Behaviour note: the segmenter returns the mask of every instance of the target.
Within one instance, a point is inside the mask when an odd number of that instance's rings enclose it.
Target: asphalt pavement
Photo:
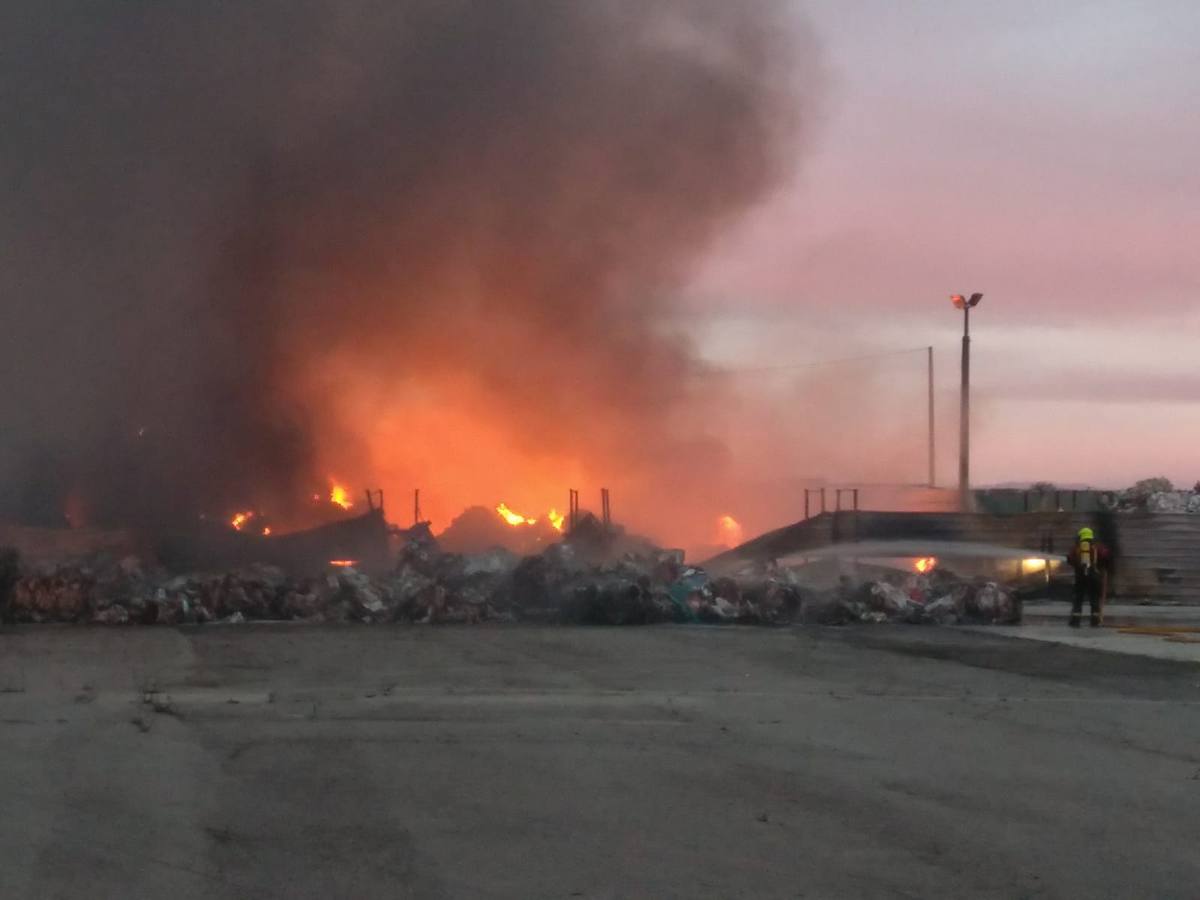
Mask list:
[[[272,625],[177,629],[19,628],[0,631],[0,810],[0,896],[7,898],[897,898],[1194,898],[1200,895],[1200,665],[949,628],[900,626],[776,629],[719,628],[335,627]]]

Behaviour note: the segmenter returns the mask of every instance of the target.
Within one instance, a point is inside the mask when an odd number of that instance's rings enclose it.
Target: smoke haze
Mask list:
[[[0,115],[4,184],[0,269],[5,314],[0,469],[4,511],[27,521],[158,522],[255,506],[279,522],[301,524],[304,504],[333,478],[398,494],[421,486],[425,510],[440,525],[472,502],[561,507],[567,488],[608,485],[637,523],[663,534],[691,514],[710,522],[719,510],[729,451],[704,419],[721,386],[702,377],[689,345],[666,325],[677,289],[714,239],[791,174],[814,79],[812,39],[780,1],[671,0],[558,3],[530,0],[181,3],[94,1],[8,4],[0,19]]]

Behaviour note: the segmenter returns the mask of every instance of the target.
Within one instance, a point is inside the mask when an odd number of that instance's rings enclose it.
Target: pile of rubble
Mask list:
[[[565,541],[524,559],[502,549],[471,555],[443,553],[427,530],[415,529],[403,544],[392,572],[374,577],[347,567],[318,576],[295,578],[272,566],[256,565],[233,572],[175,575],[131,557],[119,560],[100,556],[69,565],[20,573],[13,559],[0,555],[0,616],[8,622],[91,622],[105,624],[190,624],[255,621],[462,623],[537,621],[570,624],[623,625],[675,622],[754,624],[880,622],[947,623],[963,621],[1003,622],[1019,617],[1019,603],[996,585],[964,581],[941,569],[927,576],[894,576],[856,584],[846,580],[830,590],[806,588],[795,571],[767,565],[719,579],[684,563],[681,551],[649,550],[606,559],[587,543]]]
[[[1165,514],[1200,514],[1200,481],[1190,490],[1176,490],[1168,480],[1159,478],[1145,480],[1126,490],[1106,495],[1106,506],[1121,512],[1147,512]]]
[[[944,567],[925,574],[896,574],[858,584],[846,578],[836,589],[818,594],[804,609],[801,621],[814,624],[827,624],[900,622],[914,624],[1016,624],[1022,620],[1022,601],[1017,594],[994,582],[963,579]]]
[[[1190,491],[1172,491],[1168,492],[1157,492],[1146,498],[1144,508],[1150,512],[1159,513],[1188,514],[1200,514],[1200,492]]]

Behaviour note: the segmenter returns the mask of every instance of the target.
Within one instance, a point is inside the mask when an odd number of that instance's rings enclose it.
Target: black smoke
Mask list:
[[[326,483],[325,448],[335,444],[363,480],[370,478],[370,423],[340,414],[341,392],[375,386],[384,404],[427,390],[472,414],[501,420],[514,447],[566,420],[555,449],[583,461],[620,457],[630,469],[668,467],[689,447],[718,461],[721,451],[668,421],[696,365],[686,343],[661,328],[662,315],[689,267],[720,232],[788,175],[800,135],[813,49],[784,2],[709,0],[243,0],[233,3],[144,0],[25,0],[0,12],[0,303],[3,309],[0,504],[6,517],[53,522],[71,507],[91,523],[163,522],[253,505],[285,515]]]

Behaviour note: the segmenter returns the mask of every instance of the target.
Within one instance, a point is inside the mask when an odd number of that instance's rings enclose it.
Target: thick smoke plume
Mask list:
[[[718,478],[726,456],[694,413],[695,362],[686,343],[663,324],[683,278],[720,232],[775,186],[794,160],[811,52],[805,31],[771,0],[588,0],[245,0],[240,3],[32,0],[7,6],[0,22],[0,116],[4,188],[0,264],[4,317],[0,483],[5,514],[29,521],[164,522],[256,506],[283,523],[302,523],[304,504],[333,477],[398,493],[420,485],[428,512],[445,522],[469,502],[560,505],[567,486],[613,485],[619,503],[662,531],[669,516],[651,513],[665,500],[709,513],[712,498],[680,499],[701,471]]]

